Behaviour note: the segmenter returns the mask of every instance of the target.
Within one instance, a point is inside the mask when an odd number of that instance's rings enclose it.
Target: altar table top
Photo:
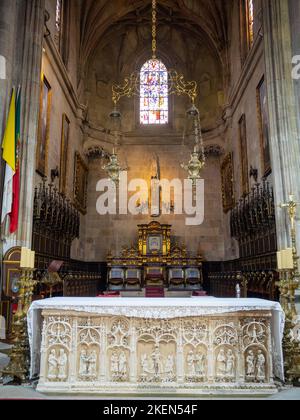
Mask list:
[[[282,341],[284,326],[284,313],[279,303],[260,299],[247,298],[247,299],[203,297],[179,298],[124,298],[120,297],[106,298],[69,298],[64,297],[60,298],[53,298],[33,302],[28,313],[28,330],[31,349],[32,373],[36,373],[34,367],[40,354],[42,326],[42,310],[67,311],[72,311],[88,313],[101,316],[124,316],[133,318],[162,319],[169,319],[199,316],[223,314],[243,311],[247,312],[260,310],[263,311],[271,311],[272,315],[272,326],[273,346],[278,358],[276,365],[280,368],[281,372],[277,372],[277,376],[283,379],[283,370]]]
[[[260,299],[246,299],[203,297],[179,298],[129,298],[125,297],[87,298],[63,298],[53,298],[33,302],[29,312],[29,319],[34,311],[40,311],[45,309],[70,310],[95,313],[99,315],[120,315],[133,317],[168,318],[173,318],[178,316],[183,317],[241,311],[261,310],[282,311],[281,307],[279,303]]]

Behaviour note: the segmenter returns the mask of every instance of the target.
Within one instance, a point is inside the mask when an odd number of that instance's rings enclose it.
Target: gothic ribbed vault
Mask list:
[[[227,52],[229,41],[229,23],[232,0],[159,0],[158,5],[159,27],[171,26],[181,30],[185,34],[198,38],[210,46],[222,64],[225,75],[227,74],[228,62],[228,57]],[[81,23],[81,49],[80,54],[81,70],[83,75],[87,66],[99,44],[112,33],[116,31],[126,31],[127,27],[133,25],[146,27],[149,26],[151,17],[151,0],[114,0],[113,2],[109,0],[86,0],[82,2]]]

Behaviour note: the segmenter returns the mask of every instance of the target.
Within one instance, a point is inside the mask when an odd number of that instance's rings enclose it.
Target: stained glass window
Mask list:
[[[249,36],[249,40],[250,46],[252,46],[254,38],[254,9],[253,0],[248,0],[248,24]]]
[[[167,69],[163,63],[159,60],[151,59],[144,64],[140,73],[140,123],[143,125],[159,125],[168,124],[169,119],[168,92],[168,74]]]
[[[62,4],[63,0],[57,0],[56,3],[56,9],[55,26],[56,30],[55,37],[55,41],[58,48],[60,51],[61,38],[62,20]]]

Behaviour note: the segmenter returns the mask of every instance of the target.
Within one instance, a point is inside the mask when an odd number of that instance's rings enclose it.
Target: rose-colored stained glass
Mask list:
[[[168,73],[164,64],[158,60],[149,60],[143,66],[140,73],[140,123],[143,125],[151,125],[168,124]]]

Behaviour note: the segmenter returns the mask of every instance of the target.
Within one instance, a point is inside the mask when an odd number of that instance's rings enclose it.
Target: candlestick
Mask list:
[[[30,258],[31,256],[30,263],[30,268],[33,269],[35,268],[35,251],[31,251],[31,253]]]
[[[291,269],[291,271],[294,267],[293,254],[293,250],[292,248],[288,248],[287,250],[286,248],[286,267],[287,269]]]
[[[30,268],[31,266],[31,250],[28,248],[26,248],[26,268]]]
[[[283,251],[279,251],[278,253],[277,251],[277,262],[278,270],[282,270],[283,268],[282,252]]]

